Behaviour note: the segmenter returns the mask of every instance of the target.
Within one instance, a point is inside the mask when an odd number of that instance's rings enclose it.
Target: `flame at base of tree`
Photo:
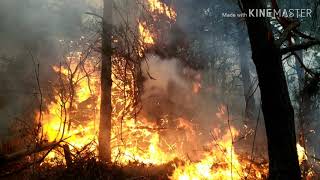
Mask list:
[[[195,153],[193,150],[202,146],[198,140],[199,133],[192,122],[183,118],[171,119],[164,119],[162,126],[143,116],[136,96],[137,85],[135,79],[135,66],[120,57],[113,57],[112,78],[112,108],[111,155],[113,164],[125,165],[134,162],[150,165],[172,164],[175,168],[169,178],[174,180],[227,179],[265,179],[268,170],[267,164],[257,165],[236,153],[233,141],[240,133],[231,125],[228,130],[213,129],[214,141],[206,145],[206,149]],[[78,51],[69,55],[64,63],[53,68],[57,75],[57,81],[53,83],[54,90],[51,102],[45,106],[47,111],[39,113],[36,118],[42,125],[42,132],[38,135],[50,142],[61,141],[69,146],[73,157],[82,157],[89,153],[97,157],[99,115],[100,95],[100,88],[99,60],[95,57],[87,57]],[[157,0],[148,0],[150,12],[166,15],[171,21],[177,17],[174,10]],[[141,44],[155,45],[155,38],[144,22],[139,22],[138,27]],[[56,148],[47,155],[44,163],[54,166],[58,163],[66,164],[64,155],[63,148]],[[299,159],[301,163],[306,158],[303,147],[298,146]],[[216,116],[221,119],[225,118],[226,108],[222,105]],[[198,83],[191,87],[193,93],[198,94],[202,85]],[[165,126],[170,121],[175,123],[175,127]],[[189,153],[193,153],[195,160],[190,160]],[[145,49],[141,48],[139,54],[141,58]],[[181,160],[175,164],[176,159]]]
[[[241,179],[245,177],[249,179],[265,179],[267,172],[267,164],[257,165],[236,153],[233,141],[240,133],[232,125],[229,130],[213,129],[214,141],[208,144],[203,151],[194,153],[195,160],[191,161],[189,156],[193,149],[201,149],[198,140],[199,133],[192,122],[182,118],[174,119],[163,119],[164,125],[170,121],[175,121],[175,127],[162,126],[149,120],[141,115],[139,106],[135,98],[135,91],[136,85],[134,79],[133,66],[128,65],[124,59],[112,57],[118,63],[113,63],[112,109],[112,161],[117,164],[124,165],[135,162],[151,165],[159,165],[173,163],[174,171],[169,178],[183,180],[196,179]],[[57,75],[57,82],[54,82],[54,98],[47,106],[47,111],[41,113],[42,132],[38,135],[50,142],[54,142],[62,140],[64,144],[68,144],[73,155],[80,158],[84,151],[97,157],[99,113],[100,87],[97,58],[91,57],[86,61],[82,61],[82,53],[72,53],[63,65],[52,67]],[[56,148],[48,154],[44,162],[52,166],[60,163],[65,164],[63,148]],[[216,115],[220,119],[226,122],[226,106],[220,106]],[[297,144],[300,165],[307,157],[304,148]],[[182,160],[178,163],[174,163],[176,159]],[[40,119],[38,114],[36,120]]]
[[[173,129],[162,128],[158,125],[141,116],[137,111],[135,106],[134,91],[134,83],[132,71],[126,71],[125,68],[129,69],[133,67],[127,67],[121,59],[117,59],[118,64],[114,64],[113,68],[112,105],[113,109],[112,114],[112,161],[117,164],[125,165],[131,162],[137,162],[152,165],[159,165],[173,162],[176,158],[186,162],[181,164],[176,164],[171,179],[228,179],[232,176],[235,180],[245,176],[245,168],[248,164],[243,164],[234,150],[231,136],[227,131],[225,135],[219,131],[215,130],[217,137],[221,137],[214,143],[212,143],[208,146],[210,150],[200,153],[196,162],[189,162],[186,150],[196,148],[198,134],[192,123],[182,118],[176,119],[176,127]],[[47,107],[48,111],[42,113],[42,133],[38,136],[43,136],[47,141],[52,142],[61,140],[70,147],[70,151],[76,156],[81,156],[82,151],[90,152],[96,156],[98,143],[97,140],[99,116],[99,76],[96,70],[97,59],[91,58],[90,61],[81,62],[82,53],[72,53],[64,66],[54,66],[53,70],[57,73],[58,79],[54,87],[56,86],[54,100]],[[57,163],[65,163],[63,152],[63,148],[56,148],[48,154],[44,162],[53,166]],[[253,173],[261,177],[266,168],[264,167]],[[232,127],[232,133],[236,138],[238,131]],[[224,111],[220,109],[219,116],[223,116]],[[173,121],[169,119],[163,122]]]

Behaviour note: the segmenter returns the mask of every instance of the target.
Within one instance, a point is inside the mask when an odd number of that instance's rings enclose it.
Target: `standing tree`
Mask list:
[[[111,59],[112,53],[112,0],[104,0],[104,4],[102,28],[102,48],[101,71],[101,95],[100,114],[99,137],[99,156],[100,160],[107,162],[111,162],[111,116],[112,112],[111,99],[111,93],[112,81],[111,77],[112,69],[112,63]]]
[[[301,178],[296,146],[296,139],[294,117],[294,113],[289,96],[287,84],[283,69],[282,58],[280,48],[274,39],[270,23],[267,18],[263,17],[247,17],[246,22],[251,46],[252,54],[252,58],[256,67],[261,95],[262,106],[268,143],[269,167],[269,179],[286,180],[293,180]],[[244,12],[248,13],[250,9],[266,9],[266,6],[263,0],[241,0],[241,6]]]
[[[254,119],[254,115],[256,111],[256,105],[254,95],[254,85],[251,79],[250,75],[249,60],[248,51],[247,48],[249,47],[244,45],[247,44],[247,37],[242,34],[246,32],[241,28],[241,30],[237,33],[239,33],[239,41],[238,39],[239,52],[240,66],[242,78],[245,101],[246,105],[245,112],[245,121],[250,121],[251,123]]]

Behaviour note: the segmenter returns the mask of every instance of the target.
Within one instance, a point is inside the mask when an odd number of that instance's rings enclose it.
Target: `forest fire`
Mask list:
[[[317,99],[308,94],[301,97],[313,76],[319,81],[319,74],[304,65],[298,67],[307,69],[304,76],[291,78],[294,87],[299,86],[299,95],[289,94],[291,81],[287,83],[286,65],[270,74],[270,69],[279,65],[281,56],[291,52],[291,42],[286,41],[294,38],[273,39],[265,45],[253,45],[255,38],[250,37],[242,39],[242,30],[231,42],[224,42],[225,37],[233,36],[217,29],[215,13],[220,5],[205,6],[205,2],[196,4],[199,11],[190,6],[191,2],[175,2],[160,0],[148,0],[122,3],[104,0],[102,4],[96,2],[99,8],[90,7],[91,12],[85,12],[86,18],[80,16],[76,18],[78,23],[87,23],[82,37],[75,33],[77,28],[61,34],[53,39],[64,46],[56,51],[63,51],[63,58],[56,62],[50,62],[48,74],[42,79],[39,61],[32,51],[28,52],[33,62],[35,81],[31,83],[35,101],[21,119],[17,118],[16,128],[11,131],[27,137],[24,143],[1,144],[0,159],[8,162],[5,168],[0,168],[0,178],[26,171],[33,177],[40,178],[54,174],[59,178],[85,175],[99,179],[159,179],[182,180],[211,180],[272,179],[278,175],[283,179],[294,179],[299,176],[309,180],[319,175],[315,171],[320,168],[315,148],[311,150],[310,145],[311,141],[305,123],[299,122],[299,127],[295,127],[297,121],[311,117],[302,114],[311,110],[311,102],[304,103],[304,99]],[[243,49],[244,42],[259,48],[275,42],[268,50],[273,53],[283,53],[269,56],[273,63],[261,65],[259,61],[249,58],[248,52],[254,54],[253,58],[263,58],[268,55],[260,56],[264,51],[253,52],[255,48]],[[297,31],[298,23],[279,29],[286,35],[290,35]],[[307,49],[320,41],[299,32],[295,33],[310,40]],[[216,49],[223,45],[223,51],[208,52],[208,49]],[[247,31],[254,29],[254,23],[247,23]],[[48,8],[58,9],[59,4],[49,4]],[[296,64],[309,60],[295,58]],[[283,97],[279,99],[273,95],[280,92]],[[293,107],[289,98],[297,98]],[[283,36],[275,36],[267,29],[262,32],[270,32],[271,38]],[[286,143],[283,148],[290,152],[282,151],[281,143]],[[276,87],[269,89],[274,79]],[[304,78],[309,80],[303,84],[299,83]],[[263,72],[263,67],[268,67],[269,72]],[[62,38],[67,33],[71,38]],[[252,64],[242,62],[249,59]],[[240,53],[232,53],[238,48]],[[20,167],[12,171],[11,167]],[[192,28],[198,28],[199,33]],[[224,23],[222,31],[226,29]],[[275,126],[276,120],[279,126]]]
[[[198,162],[188,162],[185,164],[176,168],[171,178],[180,180],[199,179],[221,179],[225,180],[230,179],[242,179],[245,177],[252,179],[261,179],[266,170],[262,168],[258,170],[248,177],[248,174],[245,174],[244,169],[248,168],[249,164],[240,161],[237,154],[235,153],[232,141],[232,138],[230,134],[226,134],[221,136],[221,141],[211,144],[210,152],[204,153],[203,158]],[[233,136],[239,136],[238,131],[233,128],[231,129]],[[219,130],[215,131],[218,132]]]
[[[305,147],[302,147],[298,142],[297,145],[297,150],[299,163],[302,164],[302,162],[308,159],[307,154],[306,156],[306,152],[304,148]]]
[[[177,15],[175,11],[175,10],[158,0],[148,0],[148,4],[151,12],[153,13],[158,12],[156,13],[164,14],[169,18],[172,20],[175,20]]]
[[[195,161],[190,160],[187,153],[183,147],[187,144],[190,146],[197,143],[198,136],[199,132],[194,128],[195,124],[182,118],[177,119],[176,127],[172,130],[162,129],[159,125],[136,113],[134,105],[134,99],[132,91],[134,84],[133,75],[129,72],[125,72],[126,82],[121,79],[125,70],[124,67],[125,60],[118,57],[112,57],[117,59],[118,64],[113,64],[112,75],[113,84],[112,89],[112,130],[111,137],[112,155],[111,153],[113,163],[122,165],[126,165],[131,162],[136,162],[151,165],[159,165],[171,163],[174,168],[173,174],[167,177],[174,180],[209,179],[242,179],[245,177],[251,179],[262,179],[266,177],[267,171],[266,165],[256,166],[244,158],[240,158],[236,152],[233,141],[240,134],[234,127],[230,126],[229,131],[215,128],[211,131],[214,137],[214,141],[206,144],[206,150],[198,153]],[[93,58],[89,61],[82,62],[82,52],[76,52],[70,54],[66,61],[65,65],[55,66],[53,68],[59,78],[55,91],[55,100],[48,105],[48,112],[43,112],[41,119],[43,130],[39,136],[44,136],[49,142],[53,142],[61,140],[69,146],[72,154],[79,154],[84,148],[90,152],[97,156],[98,136],[100,88],[99,75],[96,70],[97,68],[97,58]],[[156,0],[149,0],[150,11],[164,14],[169,18],[173,20],[177,17],[175,11],[164,4]],[[138,26],[140,41],[144,44],[155,45],[154,37],[145,22],[139,22]],[[49,152],[44,162],[54,165],[54,162],[66,163],[62,147]],[[186,137],[178,138],[179,141],[172,143],[161,131],[167,131],[172,134],[176,134],[176,130],[182,130],[185,132]],[[226,122],[226,106],[220,106],[216,115],[219,119]],[[198,94],[200,90],[201,85],[198,81],[191,86],[192,92]],[[299,159],[303,160],[306,156],[301,154],[305,150],[299,145]],[[163,122],[166,123],[174,119],[168,119]],[[176,159],[181,160],[177,163],[173,163]]]
[[[152,35],[149,30],[145,28],[146,24],[144,23],[139,23],[139,32],[143,43],[152,44],[150,45],[154,44],[154,39],[153,39]]]
[[[114,163],[118,163],[122,165],[135,161],[141,163],[152,165],[159,165],[168,163],[176,159],[181,159],[186,163],[176,165],[171,179],[231,179],[229,178],[239,179],[246,176],[246,170],[249,166],[249,162],[241,161],[234,150],[233,142],[232,138],[238,137],[239,133],[235,128],[231,127],[231,132],[224,133],[218,129],[213,129],[213,133],[216,138],[216,142],[210,143],[207,148],[208,150],[199,155],[200,159],[193,163],[186,158],[186,154],[183,154],[184,150],[179,148],[184,143],[190,143],[182,141],[171,144],[167,143],[165,137],[161,137],[160,131],[158,125],[152,123],[143,117],[134,118],[131,113],[124,115],[121,113],[125,110],[118,107],[130,107],[133,100],[130,96],[124,97],[119,87],[123,86],[122,81],[117,80],[113,75],[114,81],[112,98],[113,105],[112,154],[112,159]],[[70,108],[71,100],[64,102],[61,99],[62,95],[58,93],[55,97],[55,101],[48,105],[48,112],[44,112],[42,116],[43,134],[50,143],[62,139],[64,143],[68,144],[72,153],[76,154],[84,148],[90,146],[88,150],[97,155],[97,133],[99,117],[98,113],[99,86],[98,75],[93,73],[95,68],[90,64],[85,63],[84,69],[80,68],[76,71],[81,55],[80,53],[75,53],[77,56],[68,58],[70,67],[53,67],[58,76],[61,76],[60,82],[66,86],[68,78],[72,73],[75,78],[72,82],[74,90],[72,105]],[[196,140],[198,134],[191,123],[184,119],[180,118],[177,125],[176,129],[183,129],[188,135],[188,140]],[[62,149],[54,149],[46,158],[45,163],[55,164],[52,162],[65,162]],[[250,177],[261,178],[266,170],[265,166],[260,169],[254,169],[254,176],[250,175]],[[225,114],[226,108],[222,106],[217,114],[221,119]],[[90,75],[90,81],[86,78],[85,69]],[[119,71],[114,68],[115,73]]]
[[[77,151],[91,143],[95,143],[90,150],[96,154],[97,138],[97,130],[99,119],[99,102],[100,97],[99,92],[99,75],[94,70],[94,65],[86,63],[83,67],[79,67],[82,59],[81,52],[76,52],[67,57],[67,67],[60,67],[54,66],[53,69],[60,76],[60,85],[72,88],[69,93],[72,99],[70,99],[61,93],[55,96],[55,101],[48,106],[49,112],[42,114],[43,133],[49,142],[63,140],[69,144],[72,150]],[[129,112],[134,111],[131,107],[133,103],[132,97],[125,92],[132,90],[132,84],[125,84],[117,78],[115,74],[123,70],[116,69],[120,67],[115,65],[113,68],[114,73],[113,78],[112,98],[113,114],[112,146],[115,147],[112,151],[112,158],[114,162],[125,164],[131,161],[136,161],[148,164],[163,164],[173,160],[177,155],[168,155],[159,148],[159,134],[153,132],[147,129],[157,129],[156,125],[151,123],[143,119],[141,121],[134,119],[131,113],[122,112],[129,107]],[[166,15],[170,18],[176,18],[175,11],[159,1],[149,0],[150,11],[161,13]],[[151,45],[155,43],[151,33],[147,28],[145,23],[139,23],[138,28],[141,42]],[[94,112],[86,115],[80,115],[80,119],[77,119],[77,113],[74,118],[72,112],[78,112],[83,113],[82,108],[89,108]],[[51,151],[47,157],[48,161],[53,158],[64,159],[58,152]],[[132,75],[130,81],[130,74],[126,74],[129,78],[129,82],[133,83]],[[148,144],[143,148],[138,145],[144,143]],[[147,146],[147,152],[141,152],[141,149],[146,149]],[[87,71],[93,73],[88,77]],[[129,141],[124,143],[124,137]],[[83,107],[83,104],[88,102],[90,102]],[[118,87],[125,87],[122,90]],[[86,117],[84,120],[82,116]]]

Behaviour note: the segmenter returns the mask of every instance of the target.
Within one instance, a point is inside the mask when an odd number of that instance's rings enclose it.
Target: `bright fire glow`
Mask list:
[[[297,142],[296,148],[297,146],[297,150],[298,156],[299,164],[302,164],[303,161],[308,159],[307,158],[306,152],[304,148],[305,147],[303,147],[299,144]]]
[[[118,57],[112,57],[117,59],[117,64],[113,64],[112,71],[112,78],[113,82],[112,89],[112,130],[111,134],[112,158],[112,162],[124,165],[134,161],[147,164],[159,165],[173,162],[175,159],[179,159],[185,163],[175,164],[173,173],[169,178],[175,180],[225,179],[241,179],[245,177],[249,179],[260,179],[266,174],[267,170],[266,166],[258,167],[245,160],[241,159],[235,150],[233,139],[240,134],[234,127],[230,127],[230,130],[225,132],[219,129],[213,129],[215,140],[209,144],[207,150],[201,153],[196,161],[191,161],[185,151],[185,145],[191,146],[198,143],[198,133],[194,124],[190,121],[182,118],[165,120],[168,121],[176,121],[176,129],[171,130],[174,141],[172,141],[164,135],[158,125],[145,117],[141,117],[140,114],[136,115],[134,94],[135,87],[133,75],[130,71],[125,72],[126,66],[125,60]],[[98,58],[93,57],[88,61],[82,62],[83,58],[81,53],[76,52],[70,54],[65,63],[61,66],[54,66],[53,69],[56,73],[59,79],[54,83],[53,98],[47,105],[48,111],[43,112],[41,121],[44,137],[50,142],[54,142],[63,139],[65,144],[69,145],[72,154],[78,154],[84,147],[97,156],[97,140],[99,119],[100,91],[100,75],[97,70],[97,66]],[[171,19],[176,19],[176,13],[174,10],[158,0],[148,0],[149,7],[151,12],[164,14]],[[140,41],[146,44],[153,45],[155,40],[146,23],[140,22],[139,29]],[[56,161],[64,162],[63,150],[56,149],[49,154],[45,160],[46,163],[52,164]],[[216,116],[224,122],[227,110],[225,106],[221,106]],[[201,87],[200,82],[192,87],[194,93],[198,93]],[[177,134],[182,131],[185,137],[180,138]],[[302,151],[299,147],[297,151]],[[248,171],[248,167],[252,168]]]
[[[137,28],[139,28],[140,38],[141,38],[143,43],[150,44],[154,44],[154,40],[152,35],[150,31],[146,28],[145,29],[146,25],[145,23],[139,23],[139,27]]]
[[[213,132],[220,139],[209,144],[211,150],[203,153],[197,162],[190,161],[184,156],[182,146],[189,141],[197,141],[197,134],[192,123],[182,118],[177,119],[177,129],[182,129],[187,133],[185,141],[177,142],[170,144],[163,139],[157,129],[157,125],[142,117],[135,119],[130,112],[135,112],[132,103],[133,99],[130,90],[134,84],[129,83],[124,84],[113,75],[112,98],[113,111],[112,126],[112,158],[113,162],[125,165],[132,161],[136,161],[141,163],[158,165],[168,163],[178,158],[186,162],[185,163],[175,165],[175,169],[170,179],[230,179],[231,175],[235,179],[241,179],[241,177],[248,176],[244,171],[249,163],[240,161],[233,147],[231,134],[227,133],[223,134],[220,129],[214,129]],[[56,141],[63,138],[65,143],[69,144],[72,153],[76,153],[83,148],[94,141],[95,143],[91,146],[89,150],[97,155],[97,133],[99,117],[99,96],[99,86],[98,75],[94,73],[91,74],[90,81],[86,78],[85,72],[76,66],[75,60],[79,60],[81,54],[75,53],[74,57],[68,57],[70,68],[60,67],[53,67],[54,71],[65,77],[59,81],[63,81],[72,74],[77,78],[73,80],[74,92],[72,109],[69,100],[64,106],[59,93],[55,96],[55,101],[48,106],[49,111],[43,114],[43,130],[46,138],[51,142]],[[57,151],[53,151],[46,157],[46,162],[50,163],[57,159],[63,162],[64,158],[63,153]],[[249,177],[259,178],[266,168],[262,169],[254,170],[254,175],[250,175]],[[225,116],[225,107],[221,105],[218,114],[221,119]],[[119,66],[114,65],[113,72],[121,72],[123,67],[120,62]],[[232,136],[236,137],[239,133],[235,128],[231,127]],[[95,68],[89,64],[84,64],[87,72]],[[128,76],[129,82],[133,82],[132,77],[129,72]],[[129,114],[124,114],[124,107],[128,110]],[[80,117],[76,111],[86,114]],[[126,89],[125,94],[119,87]],[[64,86],[67,86],[67,82],[63,82]],[[92,109],[94,113],[90,113]]]
[[[222,138],[217,144],[213,143],[212,147],[210,152],[206,152],[203,157],[199,162],[187,162],[185,165],[179,166],[176,168],[171,178],[179,180],[212,179],[241,179],[242,173],[242,168],[237,156],[234,151],[230,134],[225,134]],[[233,127],[232,131],[234,135],[237,135],[238,133]],[[238,173],[241,172],[241,174]]]
[[[132,161],[136,161],[141,163],[157,165],[169,163],[178,158],[184,163],[175,164],[173,173],[169,178],[175,180],[214,179],[242,179],[246,177],[249,179],[260,179],[267,174],[267,169],[266,165],[258,167],[239,157],[232,142],[239,134],[238,130],[231,126],[229,131],[224,132],[220,129],[216,128],[212,131],[215,137],[215,141],[211,142],[206,149],[196,161],[192,161],[187,158],[184,153],[183,144],[197,141],[197,133],[193,123],[182,118],[176,119],[177,123],[176,128],[184,131],[186,135],[185,139],[171,144],[167,142],[158,129],[158,125],[143,117],[133,118],[134,109],[133,104],[134,99],[132,95],[133,83],[133,75],[128,71],[126,75],[129,83],[125,83],[118,79],[124,71],[124,60],[118,59],[119,64],[113,64],[112,108],[113,106],[112,119],[112,161],[121,165],[125,165]],[[85,147],[96,155],[98,155],[97,148],[97,140],[99,116],[99,99],[100,77],[96,70],[95,63],[98,60],[93,59],[83,63],[83,66],[79,66],[82,54],[77,52],[71,54],[67,59],[67,65],[63,66],[54,66],[53,69],[57,74],[60,77],[56,85],[54,100],[47,105],[49,111],[43,112],[42,119],[43,131],[45,138],[50,142],[54,142],[64,138],[64,143],[69,145],[71,152],[75,154]],[[54,165],[55,161],[65,162],[62,150],[58,149],[50,152],[45,161],[47,163]],[[220,120],[226,121],[227,107],[220,105],[216,115]],[[301,145],[297,144],[297,150],[300,164],[307,159],[305,150]],[[72,84],[68,81],[72,74]],[[128,114],[123,111],[127,109]],[[73,95],[69,94],[74,91]]]
[[[148,1],[149,9],[152,13],[157,13],[164,14],[169,18],[172,20],[175,20],[177,15],[173,8],[170,7],[163,3],[159,0],[146,0]]]

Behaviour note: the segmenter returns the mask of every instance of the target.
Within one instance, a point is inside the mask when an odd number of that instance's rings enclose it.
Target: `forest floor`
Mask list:
[[[115,164],[107,164],[99,162],[95,158],[91,158],[83,161],[74,162],[69,168],[63,165],[52,166],[48,164],[42,164],[41,166],[35,167],[31,166],[23,170],[19,170],[23,165],[18,163],[10,165],[12,166],[0,169],[1,174],[0,179],[19,180],[31,179],[62,180],[68,179],[85,180],[141,180],[164,180],[169,179],[171,173],[173,172],[175,163],[173,162],[167,164],[155,166],[138,163],[133,162],[129,164],[124,166],[120,166]]]

